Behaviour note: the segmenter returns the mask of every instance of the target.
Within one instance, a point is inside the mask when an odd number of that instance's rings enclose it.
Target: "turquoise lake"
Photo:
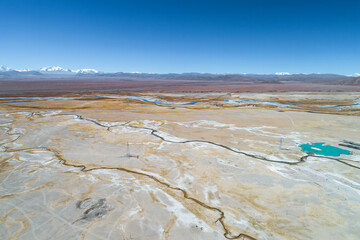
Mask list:
[[[299,146],[302,150],[303,152],[312,153],[319,155],[328,156],[338,157],[339,156],[342,154],[348,155],[352,152],[351,151],[333,146],[329,145],[325,145],[324,146],[325,142],[318,142],[320,143],[303,144]]]

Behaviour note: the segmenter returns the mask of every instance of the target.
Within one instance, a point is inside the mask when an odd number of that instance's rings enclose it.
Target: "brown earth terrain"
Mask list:
[[[296,91],[313,92],[344,92],[351,91],[353,92],[360,91],[360,85],[334,85],[314,83],[289,82],[277,83],[265,83],[213,80],[215,81],[193,80],[134,80],[112,79],[105,78],[103,79],[80,79],[76,80],[72,79],[28,80],[4,80],[0,81],[0,96],[26,94],[44,94],[49,93],[53,94],[58,93],[73,92],[71,93],[86,92],[139,92],[143,91],[158,92],[237,92],[292,92]]]

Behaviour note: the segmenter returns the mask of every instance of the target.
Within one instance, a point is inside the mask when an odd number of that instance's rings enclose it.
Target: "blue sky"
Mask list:
[[[0,0],[0,64],[17,69],[38,69],[45,66],[62,66],[66,68],[94,68],[108,72],[156,72],[161,73],[178,72],[245,73],[270,73],[279,72],[302,73],[328,73],[351,74],[360,71],[360,1],[302,0],[224,0],[218,1],[206,0],[170,0],[166,1],[150,0],[97,0],[45,0]]]

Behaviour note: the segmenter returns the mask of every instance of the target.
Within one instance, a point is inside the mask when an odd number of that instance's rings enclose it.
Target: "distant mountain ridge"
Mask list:
[[[59,73],[72,73],[73,71],[69,69],[66,69],[58,66],[54,66],[52,67],[44,67],[40,69],[40,72],[44,72]]]
[[[27,76],[29,72],[37,72],[41,74],[74,74],[96,74],[101,72],[95,69],[85,68],[87,69],[77,69],[75,70],[64,68],[57,66],[52,66],[40,68],[39,70],[28,70],[30,69],[18,70],[11,69],[9,68],[4,66],[0,66],[0,73],[8,72],[9,73],[13,73],[17,72],[22,73]]]
[[[292,82],[343,85],[360,85],[360,77],[356,73],[352,76],[347,76],[335,74],[292,74],[285,72],[277,72],[273,74],[222,74],[200,73],[169,73],[165,74],[151,73],[128,73],[124,72],[108,73],[101,72],[95,69],[88,69],[90,68],[73,70],[57,66],[49,67],[45,67],[38,70],[14,70],[4,66],[0,66],[0,80],[13,79],[44,79],[55,79],[60,78],[73,79],[90,79],[94,80],[99,79],[140,80],[188,80],[211,81],[232,81],[250,83],[266,83],[279,84]]]
[[[94,74],[99,73],[101,72],[95,69],[90,69],[88,68],[84,69],[80,69],[74,70],[63,68],[58,66],[54,67],[54,66],[52,67],[45,67],[40,69],[40,72],[45,73],[68,73],[79,74],[77,73],[86,74]]]

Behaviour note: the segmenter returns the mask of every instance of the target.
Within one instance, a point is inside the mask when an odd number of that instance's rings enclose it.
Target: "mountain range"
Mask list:
[[[223,74],[201,73],[168,73],[164,74],[152,73],[128,73],[124,72],[106,73],[93,69],[78,69],[74,70],[60,67],[59,66],[45,67],[38,70],[30,70],[26,69],[22,70],[15,70],[4,66],[0,66],[0,80],[21,79],[53,79],[62,78],[91,79],[96,80],[97,78],[102,79],[137,80],[193,80],[216,81],[231,81],[263,83],[287,83],[291,82],[314,83],[325,84],[360,85],[360,74],[354,74],[353,76],[349,76],[334,74],[292,74],[285,72],[277,72],[273,74]]]
[[[38,70],[31,70],[27,69],[19,70],[10,69],[10,68],[4,66],[0,66],[0,75],[5,75],[9,76],[14,75],[29,75],[56,74],[62,74],[66,75],[71,74],[69,75],[82,74],[96,74],[101,72],[95,69],[75,69],[77,70],[68,69],[57,66],[45,67],[41,68]]]

